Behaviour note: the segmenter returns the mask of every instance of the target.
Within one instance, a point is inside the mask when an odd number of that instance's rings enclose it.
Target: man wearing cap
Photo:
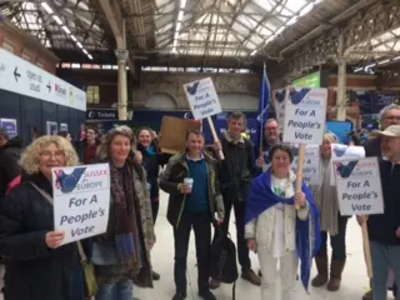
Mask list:
[[[383,108],[380,112],[380,122],[382,130],[386,129],[392,125],[400,125],[400,106],[395,104],[391,104]],[[366,157],[382,157],[382,147],[384,145],[381,141],[381,136],[378,135],[376,138],[371,138],[366,142],[364,146],[366,154]],[[364,300],[371,300],[373,299],[372,295],[372,291],[368,291],[362,298]],[[372,136],[375,134],[371,134]],[[372,284],[371,287],[372,289]]]
[[[18,163],[22,150],[22,141],[18,139],[10,139],[9,135],[5,129],[0,127],[0,199],[3,197],[8,189],[8,185],[17,177],[21,174],[21,169]]]
[[[387,288],[388,276],[390,268],[394,271],[396,282],[400,282],[400,192],[398,186],[400,182],[400,125],[391,125],[386,130],[377,132],[380,136],[381,142],[382,157],[379,162],[380,173],[381,179],[384,204],[384,214],[376,215],[372,215],[368,217],[368,226],[372,263],[374,277],[372,281],[373,288],[372,293],[372,299],[381,300],[387,299]],[[358,217],[358,222],[365,222],[367,218],[362,216]]]

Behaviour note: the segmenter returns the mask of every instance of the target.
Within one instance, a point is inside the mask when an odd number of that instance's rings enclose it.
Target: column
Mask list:
[[[339,55],[338,60],[338,78],[337,99],[336,103],[337,111],[337,120],[341,121],[345,121],[346,117],[346,95],[347,67],[346,59],[344,55],[345,50],[344,49],[344,37],[342,33],[339,37],[339,47],[338,51]]]
[[[127,100],[128,99],[127,94],[127,74],[126,67],[129,54],[127,50],[116,50],[115,52],[118,62],[118,110],[119,120],[127,120],[127,116],[128,114],[127,109],[128,105]]]

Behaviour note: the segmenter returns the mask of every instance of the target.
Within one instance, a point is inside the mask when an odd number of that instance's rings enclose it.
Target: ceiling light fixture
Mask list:
[[[66,26],[64,26],[66,25],[62,26],[62,28],[67,34],[71,34],[71,33],[70,29]]]
[[[186,5],[187,0],[181,0],[180,5],[180,9],[184,9]]]
[[[56,15],[52,15],[52,17],[56,22],[58,25],[62,26],[63,24],[62,20]]]
[[[52,9],[46,2],[41,2],[41,5],[46,12],[51,15],[51,13],[52,15],[54,11]]]

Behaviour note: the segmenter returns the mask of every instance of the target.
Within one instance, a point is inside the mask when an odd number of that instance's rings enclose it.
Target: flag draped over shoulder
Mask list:
[[[303,182],[302,190],[306,197],[310,211],[308,220],[303,221],[298,218],[296,220],[296,249],[301,265],[301,281],[306,291],[308,291],[312,263],[312,259],[319,249],[320,245],[320,221],[318,208],[308,187]],[[265,211],[280,203],[287,205],[294,205],[294,197],[288,199],[282,198],[274,194],[271,187],[271,174],[269,170],[255,179],[254,178],[246,206],[245,223],[246,224],[256,218]]]

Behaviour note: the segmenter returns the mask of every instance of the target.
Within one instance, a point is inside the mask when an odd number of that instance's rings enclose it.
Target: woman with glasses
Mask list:
[[[12,190],[8,196],[0,202],[0,255],[6,256],[5,267],[5,289],[4,300],[82,300],[84,296],[84,281],[77,244],[73,243],[61,246],[64,238],[64,231],[54,231],[54,219],[52,203],[43,195],[47,194],[50,198],[53,193],[51,168],[74,166],[78,165],[78,157],[70,142],[61,136],[44,136],[34,140],[22,154],[20,164],[27,175],[22,177],[22,182]]]

